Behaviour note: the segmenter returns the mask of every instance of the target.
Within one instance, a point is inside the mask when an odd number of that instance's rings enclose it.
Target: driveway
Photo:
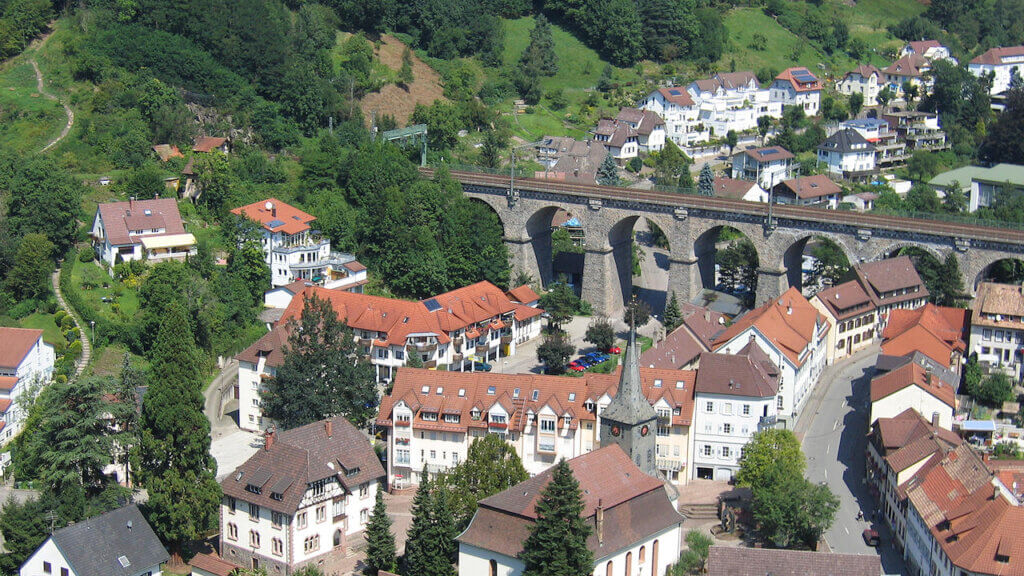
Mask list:
[[[826,368],[821,376],[819,387],[804,409],[805,419],[798,423],[796,430],[801,439],[807,460],[807,478],[813,482],[825,482],[839,499],[840,505],[833,525],[824,538],[834,552],[856,554],[880,554],[884,572],[889,575],[903,573],[902,555],[893,548],[891,536],[883,520],[873,524],[870,520],[875,510],[875,503],[867,489],[864,463],[870,406],[869,385],[879,347],[875,345]],[[867,547],[860,534],[868,527],[876,528],[881,536],[882,544],[878,548]],[[864,518],[857,521],[857,511],[863,512]]]
[[[210,452],[217,463],[217,480],[223,479],[243,463],[262,446],[262,439],[259,434],[242,430],[238,426],[232,412],[221,415],[222,408],[221,403],[225,395],[230,396],[238,377],[238,361],[231,358],[204,392],[204,412],[211,425],[211,445]],[[229,405],[232,401],[224,401]]]

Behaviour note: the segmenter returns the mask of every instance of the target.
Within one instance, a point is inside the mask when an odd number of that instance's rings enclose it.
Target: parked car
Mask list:
[[[596,352],[587,353],[587,357],[591,359],[595,364],[604,362],[608,360],[609,356],[605,354]]]
[[[879,535],[877,531],[869,528],[864,530],[862,534],[865,543],[869,546],[878,546],[880,541]]]
[[[490,372],[493,366],[488,363],[484,362],[473,362],[473,366],[472,371],[479,371]]]
[[[620,347],[616,346],[611,347],[604,351],[609,354],[621,354],[622,351]]]

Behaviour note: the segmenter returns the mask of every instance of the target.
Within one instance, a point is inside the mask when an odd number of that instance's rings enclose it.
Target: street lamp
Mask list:
[[[95,341],[95,321],[91,319],[90,323],[91,329],[91,341]]]

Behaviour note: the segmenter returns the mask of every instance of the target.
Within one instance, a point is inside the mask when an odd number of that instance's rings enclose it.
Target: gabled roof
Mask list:
[[[76,576],[107,576],[123,573],[127,566],[136,571],[162,564],[169,559],[169,555],[156,535],[134,503],[71,525],[56,531],[50,537]]]
[[[175,157],[184,157],[177,146],[173,146],[168,144],[159,144],[152,147],[155,153],[157,154],[161,161],[166,162]]]
[[[1024,56],[1024,45],[1019,46],[992,48],[971,60],[969,64],[984,65],[1003,65],[1003,58],[1018,57]]]
[[[856,264],[853,268],[863,287],[872,289],[867,293],[872,296],[877,305],[890,302],[897,302],[906,299],[926,298],[928,293],[910,258],[905,256],[898,257]],[[907,298],[893,297],[887,298],[883,301],[879,298],[883,293],[899,291],[904,289],[908,290]],[[914,292],[915,287],[918,291]]]
[[[233,214],[242,215],[262,225],[263,228],[270,232],[281,232],[291,235],[310,229],[310,224],[317,218],[275,198],[271,197],[263,201],[257,202],[230,210]]]
[[[609,147],[620,148],[626,143],[628,139],[637,137],[638,131],[625,122],[621,122],[617,120],[608,118],[603,118],[599,120],[597,127],[591,132],[596,135],[607,136],[608,140],[601,143]]]
[[[760,188],[759,184],[756,182],[737,179],[720,177],[713,180],[713,196],[734,199],[742,199],[752,188]]]
[[[882,352],[887,355],[902,356],[918,351],[945,366],[949,366],[952,355],[955,351],[963,352],[966,348],[964,337],[965,323],[965,310],[939,306],[929,303],[915,310],[897,309],[890,311],[888,323],[882,335]]]
[[[230,576],[234,570],[241,567],[222,558],[222,557],[201,553],[194,555],[189,564],[192,568],[201,570],[217,576]]]
[[[783,295],[740,317],[721,335],[715,340],[714,349],[719,349],[752,326],[765,338],[770,341],[797,367],[803,364],[802,353],[813,340],[818,326],[825,323],[824,318],[796,288],[791,287]]]
[[[642,353],[640,359],[640,365],[647,368],[670,369],[677,369],[688,364],[695,359],[703,352],[710,352],[716,336],[725,331],[725,315],[706,308],[684,302],[680,307],[682,314],[682,323],[662,341]]]
[[[683,521],[668,497],[661,481],[646,474],[631,461],[618,445],[610,445],[566,461],[580,485],[584,505],[581,515],[594,528],[587,543],[596,561]],[[469,527],[457,538],[461,542],[512,557],[517,557],[536,517],[535,508],[542,492],[553,476],[553,468],[504,491],[481,500]],[[596,520],[588,520],[597,515],[598,506],[603,512],[603,533],[599,535]]]
[[[933,425],[913,408],[908,408],[899,414],[890,418],[879,418],[872,425],[871,436],[883,458],[895,453],[919,439],[933,436],[954,447],[962,443],[960,437],[955,433]]]
[[[724,90],[733,90],[746,87],[752,82],[755,86],[759,86],[756,74],[750,71],[741,71],[729,73],[717,73],[710,78],[698,80],[693,83],[703,92],[715,92],[720,88]]]
[[[926,392],[942,402],[952,408],[956,408],[956,390],[957,382],[947,382],[931,371],[916,363],[907,363],[901,367],[871,379],[871,399],[872,403],[878,402],[887,397],[909,387],[916,387]]]
[[[523,285],[512,289],[507,293],[510,299],[514,302],[522,304],[528,304],[539,300],[539,295],[534,291],[530,285],[525,284]]]
[[[916,77],[921,77],[926,70],[930,68],[930,61],[920,53],[911,53],[900,58],[883,70],[886,74],[895,76]]]
[[[823,141],[817,148],[821,151],[832,152],[841,154],[870,152],[875,150],[875,147],[857,131],[851,128],[845,128],[834,133]]]
[[[825,289],[817,293],[814,297],[822,303],[832,316],[838,321],[842,321],[848,318],[861,315],[876,309],[875,305],[870,297],[860,284],[854,279]]]
[[[700,364],[695,385],[697,393],[701,393],[760,398],[772,398],[778,393],[779,369],[755,343],[750,343],[735,355],[706,352],[700,355]]]
[[[941,48],[942,46],[938,40],[922,40],[918,41],[910,41],[905,48],[909,48],[913,53],[924,54],[929,48]]]
[[[792,550],[747,548],[742,546],[725,546],[718,545],[710,547],[707,562],[707,576],[879,576],[882,572],[880,557],[875,554],[865,555],[843,554]]]
[[[193,151],[203,153],[208,153],[224,144],[228,140],[225,138],[204,136],[196,139],[195,143],[193,147]]]
[[[767,147],[747,149],[740,153],[760,163],[767,163],[784,160],[791,159],[795,157],[792,153],[780,146],[771,146]]]
[[[812,92],[821,90],[821,83],[819,79],[805,67],[793,67],[785,70],[775,77],[775,82],[781,81],[788,82],[796,92]]]
[[[858,75],[863,78],[867,79],[873,75],[881,79],[881,73],[878,68],[872,65],[859,65],[850,71],[844,76],[844,80],[854,75]]]
[[[98,205],[97,212],[102,220],[107,240],[114,246],[128,245],[141,243],[140,235],[130,235],[129,232],[146,233],[153,229],[165,229],[164,235],[184,234],[185,231],[176,200],[172,198],[159,198],[146,200],[137,200],[103,203]]]
[[[17,368],[36,344],[43,336],[43,330],[7,327],[0,327],[0,340],[3,344],[0,348],[0,367],[12,370]]]
[[[1012,284],[1000,284],[992,282],[983,282],[978,286],[977,294],[971,306],[973,313],[971,319],[972,325],[979,326],[1019,328],[1024,317],[1024,290],[1020,285]],[[995,318],[991,318],[994,314]]]
[[[237,360],[257,364],[262,356],[266,358],[266,365],[273,367],[280,367],[284,361],[285,350],[288,340],[288,327],[286,322],[280,322],[268,332],[263,335],[255,342],[236,356]]]
[[[842,190],[839,186],[825,175],[813,175],[794,178],[784,181],[779,185],[791,192],[797,197],[801,199],[808,199],[840,194]]]
[[[657,91],[665,100],[681,107],[690,107],[695,105],[695,103],[687,90],[680,87],[659,88]]]
[[[309,483],[335,477],[350,493],[360,484],[381,478],[385,473],[371,445],[364,435],[343,417],[338,416],[331,419],[316,422],[297,428],[275,433],[272,440],[222,481],[221,486],[225,495],[256,504],[284,514],[294,514],[298,509]]]

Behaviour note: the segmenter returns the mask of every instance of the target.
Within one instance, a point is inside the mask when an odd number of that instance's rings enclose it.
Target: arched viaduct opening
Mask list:
[[[823,289],[840,282],[852,265],[849,256],[841,245],[826,237],[818,235],[809,235],[794,242],[783,254],[782,268],[787,271],[788,286],[796,288],[809,298]]]
[[[752,307],[756,299],[760,258],[754,243],[742,231],[727,225],[719,225],[708,230],[699,236],[694,244],[694,254],[697,259],[701,285],[706,290],[711,290],[737,298],[745,307]]]
[[[557,281],[564,281],[573,287],[577,295],[581,294],[584,266],[586,240],[582,224],[578,217],[560,207],[551,206],[535,211],[526,222],[526,231],[531,243],[533,256],[539,277],[537,279],[544,288]]]
[[[615,266],[615,276],[618,280],[618,286],[615,292],[616,303],[623,307],[635,295],[637,299],[649,305],[652,312],[660,318],[667,302],[669,278],[669,257],[670,247],[663,227],[664,223],[660,225],[653,220],[642,216],[631,216],[618,221],[609,231],[608,240]],[[680,296],[685,300],[686,294]]]
[[[994,261],[982,268],[980,272],[973,278],[968,278],[973,284],[974,291],[976,291],[982,282],[992,282],[1006,284],[1015,284],[1020,285],[1024,284],[1024,259],[1014,258],[1003,258]]]

